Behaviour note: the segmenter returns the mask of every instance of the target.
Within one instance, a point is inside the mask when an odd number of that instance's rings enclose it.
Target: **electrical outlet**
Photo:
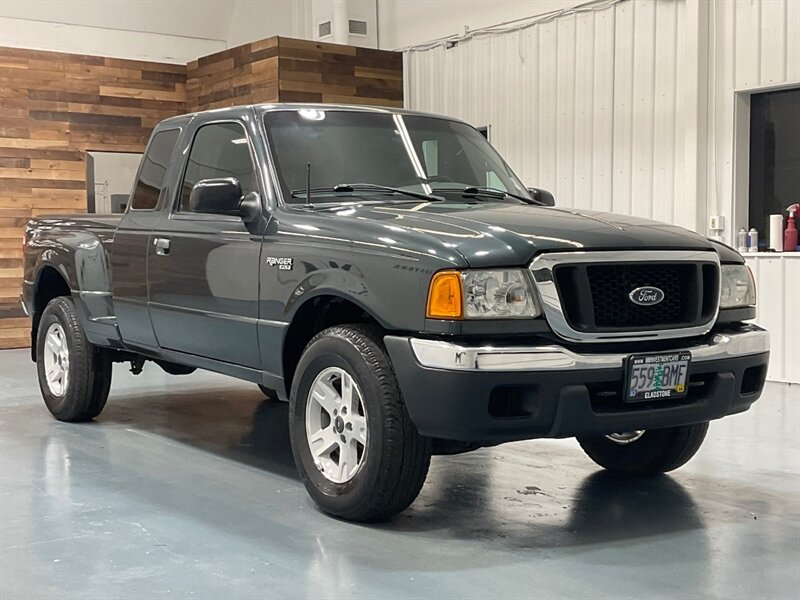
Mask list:
[[[725,219],[723,215],[714,215],[709,218],[709,229],[716,231],[721,231],[725,229],[724,223]]]

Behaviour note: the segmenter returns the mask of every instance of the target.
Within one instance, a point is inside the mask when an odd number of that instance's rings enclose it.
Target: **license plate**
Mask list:
[[[691,357],[691,352],[678,352],[676,353],[640,355],[633,355],[629,358],[628,379],[626,394],[626,402],[634,402],[682,398],[688,393],[688,374]]]

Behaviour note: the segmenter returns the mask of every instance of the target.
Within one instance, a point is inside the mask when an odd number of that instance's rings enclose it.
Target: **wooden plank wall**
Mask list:
[[[44,213],[86,212],[86,151],[142,152],[154,125],[163,118],[186,112],[186,66],[0,47],[0,348],[28,346],[29,342],[29,322],[23,318],[18,299],[22,275],[21,230],[29,218]]]
[[[210,55],[191,62],[187,66],[187,103],[191,111],[195,111],[253,103],[278,102],[278,37],[273,37],[264,40],[247,44]]]
[[[395,107],[403,107],[403,53],[278,37],[279,81],[279,101],[284,102],[312,102],[377,105]]]
[[[23,317],[17,300],[22,276],[21,234],[28,218],[45,213],[86,212],[86,151],[142,152],[154,125],[165,117],[198,110],[261,102],[316,102],[403,106],[402,53],[383,51],[279,37],[272,37],[200,58],[185,66],[0,47],[0,348],[28,346],[29,324]]]
[[[403,62],[401,53],[279,37],[274,37],[230,49],[201,58],[188,64],[187,100],[190,110],[202,110],[242,104],[273,102],[312,102],[362,104],[403,107]]]

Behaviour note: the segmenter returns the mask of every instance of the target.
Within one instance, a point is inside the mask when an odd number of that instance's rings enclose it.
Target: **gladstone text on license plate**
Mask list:
[[[634,355],[630,357],[628,385],[626,396],[628,402],[679,398],[685,396],[688,391],[687,380],[691,355],[688,351],[678,353],[651,355]]]

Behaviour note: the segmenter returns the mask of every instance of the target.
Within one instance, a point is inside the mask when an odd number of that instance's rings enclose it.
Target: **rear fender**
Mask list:
[[[43,247],[38,261],[34,283],[34,305],[40,309],[34,313],[33,320],[35,329],[43,307],[50,298],[42,298],[44,291],[39,288],[43,272],[48,268],[54,269],[66,282],[88,340],[94,344],[106,345],[119,338],[116,326],[111,289],[111,274],[109,256],[99,236],[89,231],[67,231],[59,233],[58,239],[40,240],[32,239],[31,246],[39,245]],[[110,236],[106,243],[112,243]]]

